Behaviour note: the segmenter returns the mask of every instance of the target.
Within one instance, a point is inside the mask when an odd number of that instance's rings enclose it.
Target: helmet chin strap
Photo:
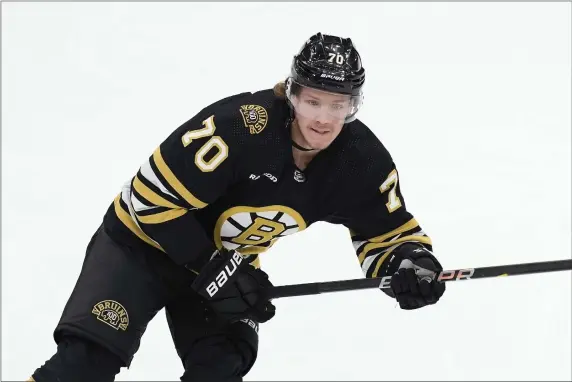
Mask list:
[[[318,149],[314,149],[310,148],[311,149],[305,148],[303,147],[298,144],[292,139],[291,138],[292,145],[299,150],[308,152],[310,151],[314,151]]]
[[[305,148],[296,143],[292,137],[291,136],[291,140],[292,146],[299,150],[307,152],[314,151],[318,150],[317,149],[309,148]],[[291,115],[289,119],[287,120],[286,125],[290,132],[290,137],[291,135],[292,129],[294,121],[293,112],[292,108],[289,110],[291,111]]]

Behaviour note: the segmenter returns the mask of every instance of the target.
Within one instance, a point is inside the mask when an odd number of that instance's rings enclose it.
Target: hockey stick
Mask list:
[[[550,272],[559,271],[572,270],[572,259],[566,260],[558,260],[542,262],[525,263],[486,267],[445,270],[438,275],[437,280],[443,282],[507,276]],[[366,289],[373,289],[377,288],[384,289],[390,287],[391,276],[384,277],[356,279],[298,284],[279,286],[273,287],[268,291],[271,299],[287,297],[311,295],[325,293]]]

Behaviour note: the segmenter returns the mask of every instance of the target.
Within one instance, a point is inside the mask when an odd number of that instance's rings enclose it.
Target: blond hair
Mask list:
[[[273,89],[274,95],[279,98],[284,99],[286,98],[286,86],[284,81],[283,81],[276,84],[275,85]]]

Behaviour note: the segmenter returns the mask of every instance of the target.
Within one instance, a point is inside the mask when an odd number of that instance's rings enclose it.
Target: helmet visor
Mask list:
[[[353,96],[344,94],[328,92],[302,85],[290,78],[287,83],[286,96],[298,114],[306,118],[316,120],[339,121],[349,122],[353,120],[362,103],[363,95]]]

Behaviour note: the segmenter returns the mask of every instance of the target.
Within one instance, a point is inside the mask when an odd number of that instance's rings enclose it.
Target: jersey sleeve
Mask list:
[[[432,251],[432,239],[427,235],[411,212],[407,210],[403,194],[402,195],[399,179],[399,174],[394,162],[390,159],[385,162],[388,163],[373,167],[377,170],[363,180],[358,192],[352,197],[357,200],[346,214],[344,224],[349,230],[354,249],[363,273],[368,278],[384,276],[392,253],[397,248],[404,243],[411,242],[417,243]]]
[[[195,216],[195,211],[202,209],[215,201],[231,187],[234,181],[236,167],[244,151],[244,141],[237,127],[242,117],[239,110],[218,105],[204,110],[175,130],[152,154],[141,166],[134,177],[125,185],[120,196],[116,200],[116,213],[125,225],[142,240],[167,254],[178,264],[186,264],[198,262],[209,257],[217,248]]]

